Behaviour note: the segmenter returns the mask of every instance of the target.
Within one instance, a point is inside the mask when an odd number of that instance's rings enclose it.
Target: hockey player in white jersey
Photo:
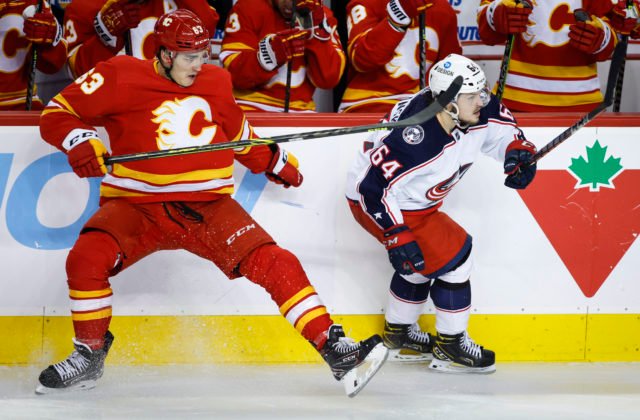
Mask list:
[[[504,163],[505,185],[517,189],[524,189],[535,178],[536,166],[529,161],[536,152],[535,146],[526,140],[511,113],[489,90],[484,72],[475,62],[459,55],[451,54],[433,66],[429,75],[429,87],[396,105],[388,118],[392,121],[409,117],[429,105],[437,95],[447,89],[456,76],[462,76],[464,80],[460,93],[434,118],[420,125],[378,132],[368,140],[349,172],[347,186],[347,198],[355,219],[385,246],[395,272],[391,281],[383,340],[396,353],[410,351],[415,359],[433,359],[429,367],[437,371],[454,372],[489,373],[495,371],[495,353],[473,342],[467,332],[471,303],[472,238],[462,227],[440,210],[443,200],[470,167],[479,154],[483,153]],[[421,331],[417,322],[430,291],[436,311],[436,337]]]

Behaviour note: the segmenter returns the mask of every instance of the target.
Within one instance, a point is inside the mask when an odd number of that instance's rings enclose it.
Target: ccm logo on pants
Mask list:
[[[252,229],[255,229],[255,224],[251,224],[241,228],[229,237],[226,241],[229,246],[232,242],[239,237],[245,233]]]

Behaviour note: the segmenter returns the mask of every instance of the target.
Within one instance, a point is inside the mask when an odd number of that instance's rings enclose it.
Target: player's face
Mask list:
[[[290,19],[292,15],[293,5],[292,6],[293,1],[291,0],[273,0],[274,5],[276,6],[282,16],[286,19]]]
[[[487,105],[489,96],[488,90],[484,89],[479,92],[473,93],[462,93],[458,95],[457,103],[459,108],[459,119],[461,123],[468,125],[473,125],[479,122],[481,108]]]
[[[198,73],[202,70],[202,65],[206,63],[209,58],[209,53],[205,49],[204,51],[190,52],[180,52],[176,54],[173,60],[173,65],[171,69],[171,76],[178,84],[184,87],[189,87],[194,83]]]

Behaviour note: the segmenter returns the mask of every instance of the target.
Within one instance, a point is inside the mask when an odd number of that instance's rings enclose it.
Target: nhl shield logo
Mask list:
[[[410,126],[403,129],[402,136],[406,143],[414,145],[418,144],[422,142],[424,138],[424,131],[421,126],[417,125],[418,126]]]

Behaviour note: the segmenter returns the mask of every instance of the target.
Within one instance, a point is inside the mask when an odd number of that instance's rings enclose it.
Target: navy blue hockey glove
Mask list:
[[[418,245],[412,232],[405,224],[395,225],[384,231],[384,239],[383,243],[387,249],[390,261],[395,270],[400,274],[408,275],[423,270],[425,266],[424,258],[421,250]]]
[[[526,140],[516,140],[510,143],[506,151],[504,165],[504,172],[507,176],[504,183],[508,187],[516,189],[524,189],[531,183],[535,176],[536,172],[536,164],[530,164],[532,158],[537,151],[536,147],[530,142]]]

